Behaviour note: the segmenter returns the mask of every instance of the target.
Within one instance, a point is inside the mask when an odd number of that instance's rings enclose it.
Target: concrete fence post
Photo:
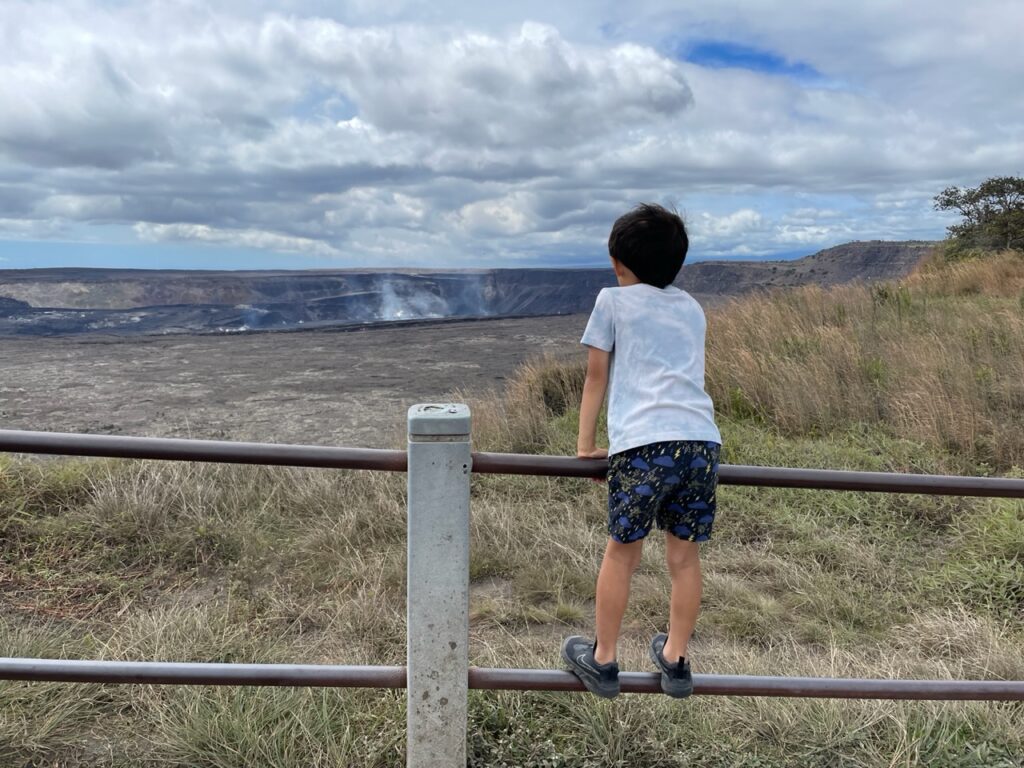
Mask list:
[[[469,546],[470,410],[465,404],[419,404],[408,411],[407,702],[407,768],[463,768],[466,764],[468,660]]]

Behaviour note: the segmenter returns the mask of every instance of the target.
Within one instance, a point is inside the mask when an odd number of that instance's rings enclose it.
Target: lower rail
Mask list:
[[[2,658],[0,662],[0,680],[119,684],[232,685],[379,688],[402,689],[406,688],[406,667],[394,666],[345,666],[333,665],[147,662]],[[911,700],[979,700],[1024,701],[1024,681],[902,680],[695,674],[694,693],[698,695],[729,695],[782,697]],[[549,669],[504,669],[469,667],[468,685],[469,689],[542,691],[585,691],[581,681],[569,672]],[[620,674],[621,691],[628,693],[662,693],[658,673],[624,672]]]

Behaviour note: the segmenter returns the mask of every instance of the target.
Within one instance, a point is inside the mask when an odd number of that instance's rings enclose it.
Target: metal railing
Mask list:
[[[584,691],[576,676],[561,670],[469,668],[468,664],[469,483],[471,472],[593,478],[605,476],[608,461],[566,457],[470,452],[468,409],[464,405],[415,405],[409,412],[409,451],[0,430],[0,451],[24,453],[408,472],[408,516],[407,667],[282,664],[233,664],[0,658],[0,679],[61,682],[407,688],[407,766],[465,766],[466,689]],[[695,674],[694,694],[839,698],[967,700],[1024,700],[1024,681],[891,680]],[[1024,498],[1024,480],[1013,479],[724,465],[718,471],[721,484],[835,490]],[[661,693],[657,673],[620,673],[621,690],[633,693]]]
[[[394,666],[162,662],[0,658],[0,680],[10,680],[88,683],[206,685],[213,686],[288,686],[401,689],[407,687],[406,667]],[[1024,700],[1024,681],[907,680],[694,674],[694,694],[701,695],[909,700]],[[575,675],[561,670],[469,667],[467,675],[468,688],[487,690],[552,691],[582,691],[586,690]],[[628,693],[662,694],[658,673],[620,672],[621,691]]]
[[[407,452],[395,450],[166,438],[136,437],[43,432],[0,429],[0,451],[39,454],[325,468],[407,472]],[[733,485],[831,490],[1015,498],[1024,498],[1024,479],[772,467],[722,464],[719,471],[719,483]],[[560,456],[474,452],[471,457],[473,473],[594,478],[605,477],[608,461]]]

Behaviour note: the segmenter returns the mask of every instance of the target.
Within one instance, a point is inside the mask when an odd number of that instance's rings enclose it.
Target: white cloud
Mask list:
[[[59,220],[41,220],[0,217],[0,239],[26,240],[47,239],[60,237],[65,234],[65,224]]]
[[[322,19],[293,23],[278,19],[264,23],[260,36],[271,38],[270,57],[289,51],[358,105],[361,117],[384,132],[408,132],[463,146],[498,149],[523,146],[568,147],[635,126],[640,121],[678,116],[691,103],[691,96],[678,65],[648,48],[629,44],[602,49],[571,45],[553,28],[526,21],[518,33],[501,38],[479,33],[458,33],[401,27],[390,30],[349,28]]]
[[[717,217],[707,213],[700,213],[696,227],[704,238],[730,238],[762,229],[764,225],[764,220],[761,214],[754,210],[745,208],[724,216]]]
[[[529,221],[526,214],[514,198],[507,198],[503,200],[486,200],[474,202],[462,207],[452,219],[455,224],[471,235],[479,236],[498,235],[520,235],[527,232]]]
[[[335,9],[293,0],[283,16],[277,4],[228,2],[216,12],[201,4],[166,2],[114,4],[80,0],[64,3],[6,2],[0,26],[0,228],[5,237],[47,238],[95,225],[134,232],[140,239],[221,244],[374,263],[462,264],[592,253],[598,264],[614,217],[641,200],[675,202],[688,211],[695,246],[707,253],[767,252],[828,244],[843,238],[939,236],[947,221],[931,209],[930,197],[949,183],[969,183],[1024,167],[1024,104],[1013,97],[1024,74],[1024,50],[1014,32],[1024,26],[1024,5],[990,0],[967,6],[944,2],[836,6],[825,19],[805,2],[769,6],[752,0],[680,8],[663,0],[642,0],[628,8],[608,2],[493,4],[348,3]],[[739,68],[715,69],[676,60],[671,50],[697,38],[738,41],[814,67],[821,77],[802,80]]]
[[[295,253],[307,253],[326,256],[339,256],[340,252],[328,245],[315,239],[284,236],[276,233],[251,229],[225,229],[193,224],[159,224],[137,223],[134,228],[140,239],[153,242],[168,241],[193,241],[206,244],[218,244]]]

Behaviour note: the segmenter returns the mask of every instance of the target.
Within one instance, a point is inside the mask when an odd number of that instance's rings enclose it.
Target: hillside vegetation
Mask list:
[[[952,265],[927,263],[900,284],[848,285],[827,291],[810,287],[771,297],[737,302],[714,314],[708,337],[708,388],[720,413],[773,426],[785,434],[824,434],[856,424],[880,425],[893,435],[913,439],[965,458],[964,471],[975,461],[999,471],[1024,464],[1024,254],[1007,253]]]
[[[8,656],[168,660],[402,664],[404,659],[405,477],[397,474],[112,461],[38,462],[0,456],[0,646]],[[708,385],[717,402],[728,463],[1024,476],[1024,259],[1006,254],[982,261],[926,266],[900,284],[796,291],[737,301],[709,314]],[[722,487],[715,535],[705,549],[705,602],[692,650],[697,673],[1024,679],[1024,505],[1021,501]],[[660,696],[623,696],[611,702],[576,694],[471,692],[469,760],[473,766],[1021,766],[1024,753],[1024,711],[1019,704],[848,701],[699,697],[680,703]],[[396,766],[404,764],[404,703],[401,691],[32,684],[0,682],[0,765]],[[562,635],[590,631],[594,580],[604,536],[604,486],[582,480],[481,476],[473,478],[471,662],[488,666],[555,667]],[[502,395],[472,398],[475,448],[567,454],[573,450],[583,367],[542,360],[524,368]],[[635,583],[620,659],[624,669],[647,670],[646,641],[665,621],[668,589],[660,542],[653,538]]]

